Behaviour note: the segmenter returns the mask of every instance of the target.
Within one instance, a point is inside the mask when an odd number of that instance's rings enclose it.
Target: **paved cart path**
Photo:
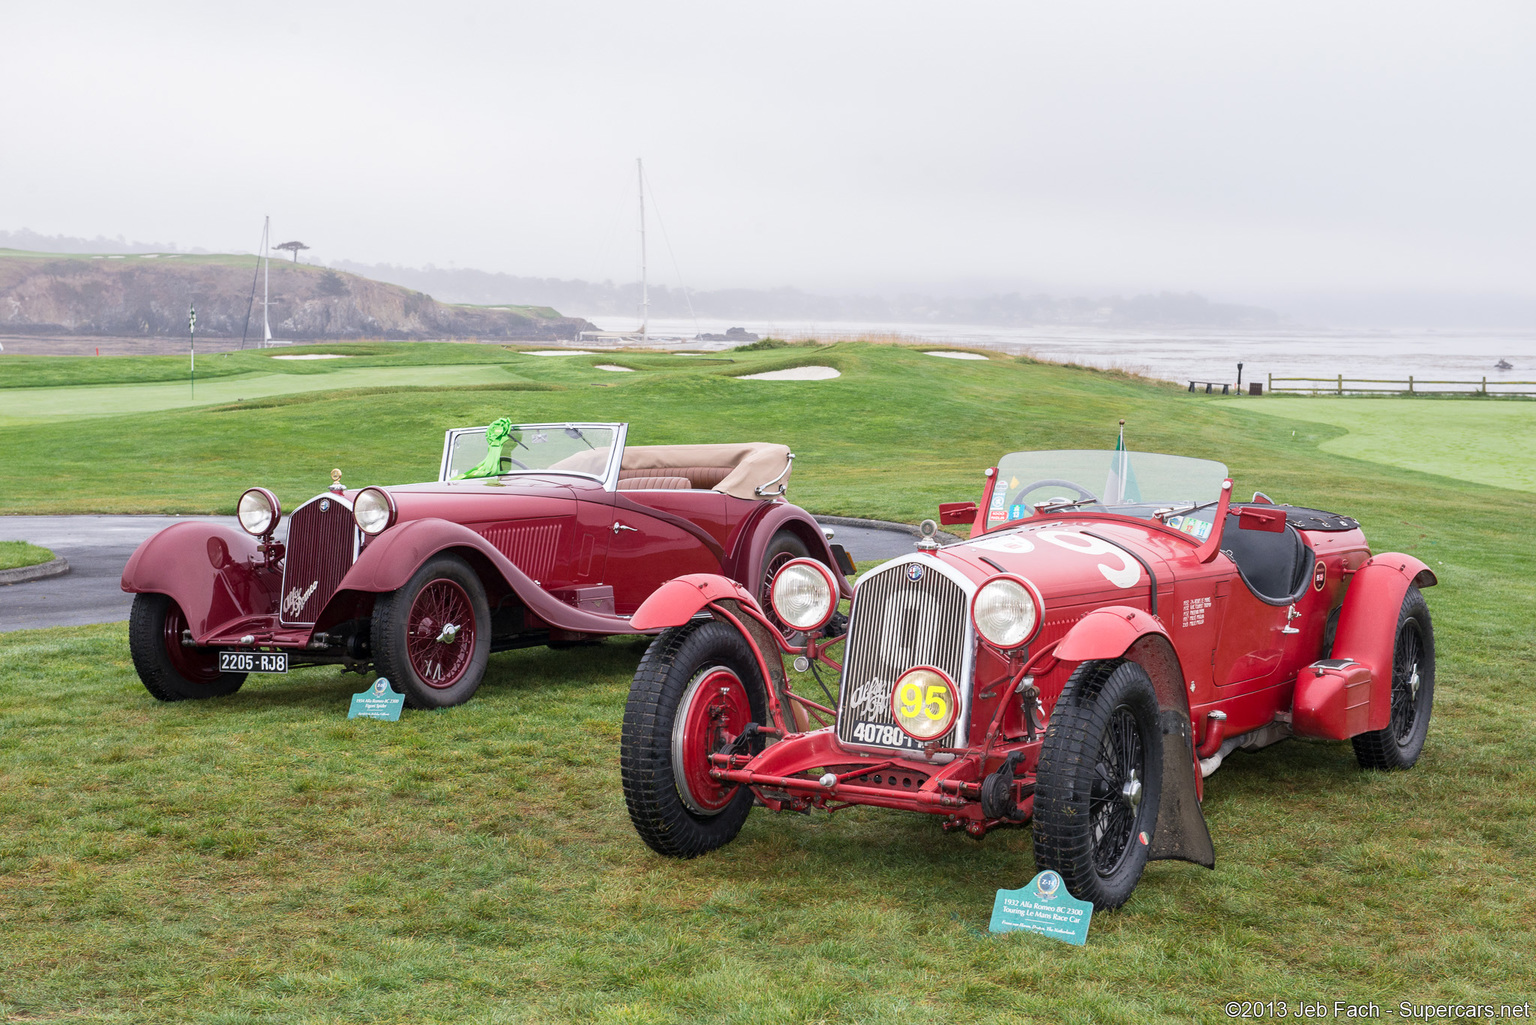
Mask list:
[[[143,540],[160,529],[185,519],[213,520],[236,527],[235,517],[186,517],[139,515],[77,515],[69,516],[0,516],[0,540],[24,540],[46,547],[67,560],[72,571],[60,577],[0,587],[0,631],[122,621],[128,617],[132,596],[120,590],[121,573],[130,555]],[[835,541],[844,544],[859,562],[888,559],[912,551],[913,535],[906,531],[835,525]],[[287,521],[285,517],[278,536],[285,537]]]

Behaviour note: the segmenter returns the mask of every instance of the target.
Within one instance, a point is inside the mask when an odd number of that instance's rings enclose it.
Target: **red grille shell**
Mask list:
[[[279,619],[284,625],[311,626],[355,560],[359,541],[350,502],[338,496],[328,495],[314,499],[300,507],[290,516]]]

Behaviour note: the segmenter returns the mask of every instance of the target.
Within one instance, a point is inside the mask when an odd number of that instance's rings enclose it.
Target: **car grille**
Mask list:
[[[918,750],[920,745],[895,726],[890,707],[891,688],[903,672],[920,665],[938,668],[955,681],[961,692],[961,712],[953,729],[940,740],[944,746],[953,746],[965,729],[969,705],[969,672],[974,639],[968,611],[970,592],[936,569],[931,560],[894,565],[859,582],[845,652],[845,666],[839,694],[837,731],[840,741],[848,744]],[[916,581],[910,578],[915,566],[922,573]]]
[[[312,625],[355,560],[358,547],[358,538],[350,502],[337,496],[327,495],[310,501],[295,511],[289,520],[280,615],[280,621],[287,625]]]

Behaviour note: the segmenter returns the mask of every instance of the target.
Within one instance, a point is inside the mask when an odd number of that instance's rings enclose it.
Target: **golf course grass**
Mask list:
[[[1321,443],[1324,451],[1500,488],[1536,492],[1536,402],[1504,399],[1454,398],[1354,398],[1312,397],[1243,400],[1244,409],[1291,420],[1320,422],[1345,429],[1345,433]]]
[[[754,813],[733,845],[691,862],[657,857],[633,833],[619,788],[618,739],[627,687],[644,645],[635,640],[497,654],[476,698],[446,712],[406,712],[398,724],[346,719],[349,697],[367,681],[329,668],[255,677],[228,699],[167,705],[152,700],[133,673],[123,624],[0,634],[0,1020],[275,1022],[1225,1022],[1229,1000],[1301,1001],[1536,1004],[1536,690],[1536,548],[1528,540],[1536,493],[1478,483],[1481,421],[1469,420],[1462,472],[1436,474],[1334,449],[1350,425],[1270,412],[1268,400],[1214,401],[1142,379],[1014,359],[938,360],[898,346],[844,345],[729,354],[730,364],[654,354],[501,358],[475,386],[316,391],[254,401],[59,422],[50,415],[0,425],[0,512],[229,512],[243,487],[271,486],[289,509],[324,488],[335,465],[353,485],[433,478],[445,428],[492,420],[630,420],[633,444],[764,440],[788,443],[797,454],[789,498],[816,512],[913,521],[980,492],[983,470],[1011,449],[1112,446],[1122,417],[1130,447],[1224,460],[1239,490],[1358,516],[1375,549],[1413,552],[1440,577],[1428,592],[1439,667],[1430,739],[1416,768],[1396,775],[1359,771],[1349,744],[1293,741],[1230,758],[1205,788],[1217,870],[1155,862],[1124,909],[1095,916],[1086,947],[986,930],[997,888],[1021,886],[1035,873],[1029,829],[999,829],[980,841],[941,832],[936,818],[864,808],[806,816]],[[832,365],[842,376],[824,381],[735,381],[737,374]],[[1426,401],[1446,433],[1483,403]],[[593,369],[613,361],[637,370],[623,375]]]
[[[0,571],[40,565],[52,561],[55,557],[53,552],[47,548],[20,541],[0,541]]]

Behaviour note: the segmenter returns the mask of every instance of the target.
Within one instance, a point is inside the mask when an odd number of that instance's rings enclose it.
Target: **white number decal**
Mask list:
[[[1060,531],[1039,531],[1036,536],[1062,548],[1094,556],[1113,556],[1120,564],[1118,568],[1100,562],[1098,568],[1105,578],[1117,587],[1123,589],[1132,587],[1138,582],[1141,572],[1139,564],[1121,549],[1103,540],[1077,533]]]

